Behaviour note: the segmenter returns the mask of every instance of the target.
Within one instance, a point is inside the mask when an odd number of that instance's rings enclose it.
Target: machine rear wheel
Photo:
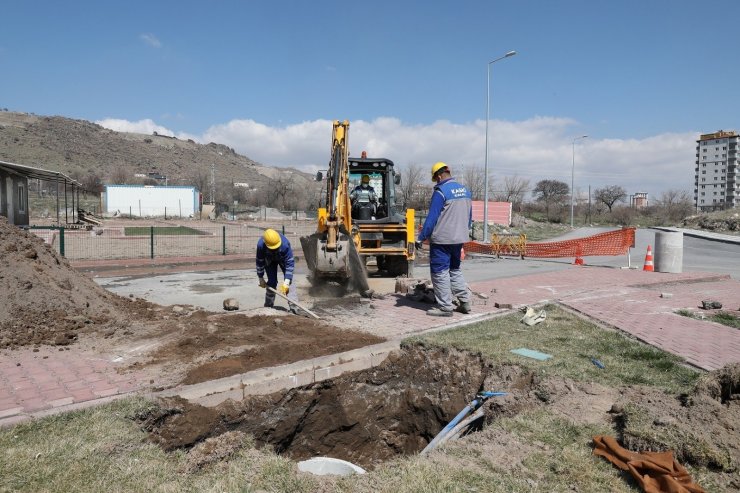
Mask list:
[[[385,262],[385,267],[389,275],[396,276],[406,275],[408,277],[413,277],[414,273],[414,260],[409,260],[402,256],[387,256]]]

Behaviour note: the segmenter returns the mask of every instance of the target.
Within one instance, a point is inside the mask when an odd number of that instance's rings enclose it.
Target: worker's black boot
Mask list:
[[[426,315],[430,316],[443,317],[451,317],[453,316],[453,312],[440,309],[441,308],[432,308],[426,312]]]
[[[464,314],[467,314],[472,312],[472,308],[470,302],[460,302],[459,306],[457,307],[457,311]]]

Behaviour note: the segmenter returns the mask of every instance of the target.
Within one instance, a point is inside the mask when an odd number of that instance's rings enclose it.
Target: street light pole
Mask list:
[[[489,177],[488,167],[489,147],[489,130],[490,108],[490,73],[492,64],[500,60],[516,55],[517,51],[509,51],[504,55],[487,63],[487,84],[486,105],[485,148],[484,171],[484,189],[483,232],[483,242],[488,244],[488,211],[489,189],[488,179]]]
[[[572,159],[571,182],[571,188],[570,213],[570,226],[573,227],[574,225],[574,174],[575,152],[575,144],[576,140],[583,139],[588,137],[588,135],[583,135],[572,140]]]

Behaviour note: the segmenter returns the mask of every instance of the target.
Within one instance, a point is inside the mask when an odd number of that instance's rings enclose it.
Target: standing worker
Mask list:
[[[283,235],[272,229],[266,229],[263,235],[258,241],[256,255],[256,268],[260,287],[264,289],[268,286],[287,296],[292,300],[297,301],[295,290],[290,290],[295,265],[293,253],[289,240]],[[266,290],[264,307],[273,307],[276,295],[271,290]],[[277,274],[278,265],[284,274],[284,282],[277,288],[278,279]],[[295,306],[289,302],[289,308],[291,312],[296,313]],[[267,281],[263,278],[267,272]]]
[[[472,209],[471,194],[465,186],[453,180],[448,166],[443,162],[438,162],[432,166],[432,180],[436,183],[432,196],[428,215],[417,239],[417,249],[423,241],[429,239],[430,245],[430,269],[437,307],[428,310],[426,314],[432,316],[451,317],[455,308],[453,300],[456,296],[459,302],[458,311],[465,314],[471,312],[471,297],[460,268],[462,247],[469,237],[469,230],[472,224]]]

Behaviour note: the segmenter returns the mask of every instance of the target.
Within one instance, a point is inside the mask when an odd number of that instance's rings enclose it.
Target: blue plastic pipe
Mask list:
[[[493,392],[487,391],[481,393],[469,404],[452,419],[435,437],[422,451],[420,455],[424,455],[435,448],[441,439],[448,433],[463,419],[471,412],[478,408],[484,401],[490,397],[507,395],[507,392]]]

